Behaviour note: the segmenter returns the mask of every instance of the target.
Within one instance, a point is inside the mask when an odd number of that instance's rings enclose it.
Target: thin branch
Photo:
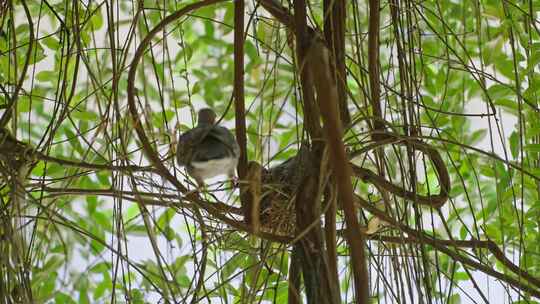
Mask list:
[[[13,92],[9,98],[7,106],[5,106],[4,112],[0,120],[0,129],[6,127],[11,118],[13,113],[13,107],[18,99],[20,91],[24,83],[30,62],[31,58],[32,58],[31,54],[34,49],[35,38],[34,33],[34,25],[30,13],[29,9],[25,0],[21,0],[29,28],[29,36],[28,49],[26,53],[25,60],[19,79],[15,87]],[[11,21],[14,22],[14,20]],[[15,33],[12,34],[15,35]]]
[[[444,253],[454,260],[458,261],[466,265],[509,284],[514,287],[527,292],[540,299],[540,280],[530,275],[530,274],[516,266],[506,259],[498,247],[493,243],[488,243],[487,247],[494,255],[494,256],[519,277],[517,279],[509,275],[497,271],[490,267],[462,255],[449,248],[450,246],[443,241],[440,242],[431,236],[410,228],[406,225],[395,220],[384,212],[379,210],[361,197],[356,195],[356,201],[365,209],[376,216],[407,234],[408,236],[417,240],[423,244],[431,245],[435,249]],[[537,289],[525,283],[523,280],[524,279],[529,283],[537,287]],[[461,243],[456,242],[456,248]],[[460,245],[464,245],[463,240]],[[475,243],[479,245],[483,243]]]

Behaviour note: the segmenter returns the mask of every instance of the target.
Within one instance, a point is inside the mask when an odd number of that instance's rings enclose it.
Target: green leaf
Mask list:
[[[20,96],[17,102],[17,110],[21,113],[25,113],[30,112],[31,108],[30,107],[30,100],[27,95],[23,95],[21,96]]]
[[[179,47],[181,47],[181,51],[177,54],[175,58],[175,62],[179,62],[181,64],[189,62],[193,56],[193,48],[185,43],[183,46],[179,44]],[[185,73],[186,69],[182,68],[180,71],[182,77]]]
[[[105,248],[102,242],[100,242],[96,240],[92,239],[90,242],[90,247],[92,251],[92,254],[98,255],[98,254],[102,253]]]
[[[527,144],[526,146],[525,144],[524,150],[528,152],[539,153],[540,153],[540,144]]]
[[[94,291],[94,295],[93,296],[94,300],[96,300],[100,298],[104,295],[106,291],[108,291],[112,289],[112,283],[108,275],[104,275],[103,279],[96,287]]]
[[[527,69],[523,72],[526,74],[534,70],[539,65],[540,61],[540,43],[533,43],[530,49],[530,56],[527,63]]]
[[[518,109],[518,105],[516,101],[507,99],[497,99],[499,100],[495,100],[494,103],[496,105],[501,106],[513,113],[517,111]]]
[[[55,272],[49,272],[48,275],[47,279],[43,281],[41,285],[37,287],[37,293],[36,297],[41,300],[40,301],[40,302],[44,302],[53,297],[54,295],[54,291],[56,284],[57,273]]]
[[[48,48],[54,51],[58,50],[60,48],[60,44],[57,38],[53,35],[54,36],[49,36],[44,38],[41,40],[44,45]]]
[[[90,19],[90,21],[92,25],[94,31],[97,30],[101,29],[104,23],[103,21],[103,17],[101,11],[102,10],[98,8],[95,12]]]
[[[129,221],[138,216],[139,216],[140,212],[139,207],[137,204],[131,204],[128,208],[124,213],[124,217],[123,215],[125,221]]]
[[[176,213],[175,209],[169,208],[167,210],[160,215],[157,222],[157,226],[161,229],[163,229],[170,224],[171,220],[172,220]]]
[[[57,75],[55,72],[51,71],[39,71],[41,72],[37,73],[35,78],[39,81],[44,82],[54,82],[56,81],[58,76]]]
[[[515,95],[514,91],[509,87],[505,85],[497,84],[495,84],[488,88],[488,93],[491,98],[496,101],[500,99],[509,97]]]
[[[29,61],[29,64],[34,64],[41,61],[42,60],[46,57],[44,49],[39,42],[34,45],[34,49],[32,53]]]
[[[64,256],[57,254],[55,254],[51,255],[50,253],[49,258],[43,267],[43,271],[48,272],[52,272],[57,270],[65,261],[65,260]]]
[[[466,281],[470,280],[470,279],[469,275],[465,272],[456,272],[455,274],[454,272],[453,278],[458,281]]]
[[[146,236],[148,235],[146,227],[143,225],[128,225],[126,229],[126,233],[130,235],[139,236]]]
[[[259,55],[256,48],[251,41],[247,40],[245,43],[245,52],[248,56],[250,60],[254,62],[258,62],[260,59]]]
[[[520,145],[519,142],[519,138],[518,133],[514,131],[509,138],[510,150],[513,158],[515,159],[518,157],[519,153],[519,149]]]
[[[90,301],[88,293],[88,278],[84,276],[81,279],[76,282],[76,287],[78,290],[79,295],[78,302],[79,303],[85,304],[90,303]]]
[[[75,110],[70,113],[70,114],[72,118],[88,121],[91,121],[96,122],[99,120],[99,116],[94,111],[86,110]]]
[[[214,31],[215,33],[214,27],[214,23],[208,20],[205,20],[204,25],[205,31],[205,35],[208,37],[214,37]]]
[[[450,300],[446,303],[451,304],[460,304],[461,302],[461,298],[459,294],[452,294],[454,295],[450,296],[448,300]]]
[[[30,31],[30,26],[26,23],[24,24],[22,24],[16,27],[15,32],[16,35],[24,38],[28,38],[29,37],[28,35]]]
[[[84,155],[84,150],[82,147],[81,143],[80,143],[78,138],[80,138],[69,128],[63,128],[62,130],[64,131],[65,135],[68,140],[70,144],[74,149],[76,151],[81,155]]]
[[[108,271],[112,265],[110,262],[101,262],[99,263],[98,263],[91,268],[90,271],[94,273],[103,273]]]
[[[62,304],[67,304],[71,303],[76,304],[72,297],[62,292],[56,292],[55,295],[55,303]]]
[[[191,282],[191,280],[187,275],[183,274],[181,275],[177,275],[177,281],[180,286],[184,288],[188,288],[190,286]]]
[[[110,230],[111,226],[111,221],[112,219],[107,215],[103,212],[97,211],[92,214],[92,219],[105,230]]]
[[[132,288],[130,291],[130,300],[135,304],[144,304],[144,297],[142,292],[138,289],[136,289]]]
[[[472,145],[473,145],[479,142],[486,136],[487,132],[487,130],[485,129],[481,129],[479,130],[475,130],[477,131],[473,132],[469,140],[469,144]]]

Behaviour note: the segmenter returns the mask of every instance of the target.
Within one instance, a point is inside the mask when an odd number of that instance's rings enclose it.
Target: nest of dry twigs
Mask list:
[[[304,177],[312,172],[313,165],[312,158],[308,148],[303,146],[295,156],[276,166],[266,169],[256,162],[249,163],[248,176],[249,185],[246,192],[250,198],[252,207],[250,221],[257,226],[260,231],[280,236],[294,237],[296,228],[296,213],[295,206],[296,194]]]
[[[278,235],[293,237],[296,229],[296,215],[294,201],[294,196],[290,196],[283,193],[270,193],[262,198],[259,214],[260,226],[262,231]],[[276,191],[272,189],[268,191]]]

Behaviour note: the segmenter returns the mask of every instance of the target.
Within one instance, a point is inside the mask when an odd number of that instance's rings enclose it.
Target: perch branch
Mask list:
[[[135,202],[135,197],[136,193],[132,191],[126,191],[111,189],[92,189],[70,188],[61,188],[44,187],[36,190],[37,191],[44,191],[50,193],[43,198],[49,198],[67,195],[94,195],[122,198]],[[146,205],[151,205],[168,207],[175,206],[190,208],[194,208],[193,204],[182,202],[182,197],[178,195],[168,194],[157,194],[149,192],[138,192],[139,199],[142,199],[142,203]],[[209,204],[215,205],[215,207],[223,212],[239,215],[243,214],[242,209],[219,202],[206,202]]]

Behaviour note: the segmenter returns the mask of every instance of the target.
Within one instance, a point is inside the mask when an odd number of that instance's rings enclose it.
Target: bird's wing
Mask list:
[[[233,155],[228,147],[221,141],[217,139],[212,136],[207,136],[204,140],[197,145],[196,149],[193,150],[191,161],[194,162],[203,162],[216,159],[221,159],[229,157],[233,157]]]
[[[179,165],[183,166],[188,165],[193,157],[194,151],[199,144],[205,139],[212,128],[212,126],[204,127],[199,126],[192,129],[182,134],[179,138],[177,148],[177,161]]]
[[[231,132],[231,131],[224,127],[218,126],[214,126],[214,128],[208,133],[208,137],[215,139],[222,143],[229,151],[235,158],[239,156],[240,149],[235,137]]]

